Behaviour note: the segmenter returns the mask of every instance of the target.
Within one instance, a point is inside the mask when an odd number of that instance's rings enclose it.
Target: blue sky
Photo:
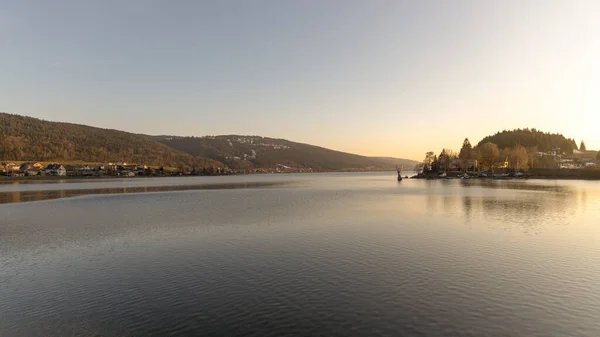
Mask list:
[[[0,77],[0,111],[142,133],[186,135],[243,134],[279,137],[367,155],[382,155],[420,159],[427,150],[439,151],[444,147],[457,149],[466,136],[475,142],[488,134],[504,129],[533,127],[585,140],[589,148],[600,149],[600,1],[451,1],[137,1],[56,1],[4,1],[0,9]]]

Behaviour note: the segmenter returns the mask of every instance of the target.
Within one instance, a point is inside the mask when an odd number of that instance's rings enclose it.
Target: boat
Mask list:
[[[403,166],[399,168],[398,166],[396,167],[398,175],[397,178],[398,181],[402,181],[403,179],[402,174]]]

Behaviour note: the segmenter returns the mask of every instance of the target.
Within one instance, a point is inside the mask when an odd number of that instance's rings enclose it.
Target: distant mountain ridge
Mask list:
[[[68,162],[76,161],[95,162],[111,162],[124,161],[158,166],[183,167],[222,167],[226,165],[233,169],[275,168],[279,165],[295,168],[308,168],[319,171],[354,170],[375,170],[392,169],[397,165],[414,166],[415,161],[403,159],[368,157],[331,150],[316,146],[277,139],[254,136],[212,136],[200,137],[154,136],[132,133],[77,124],[47,121],[31,117],[4,113],[0,113],[0,161],[45,161]]]
[[[394,169],[397,164],[412,168],[417,162],[412,160],[384,157],[369,157],[332,150],[317,146],[294,142],[288,140],[256,136],[230,135],[221,135],[219,136],[189,137],[167,136],[155,136],[154,139],[173,148],[195,156],[199,156],[222,162],[230,167],[238,169],[253,168],[271,168],[281,165],[289,167],[327,171],[348,170],[365,170],[370,169],[377,170]]]

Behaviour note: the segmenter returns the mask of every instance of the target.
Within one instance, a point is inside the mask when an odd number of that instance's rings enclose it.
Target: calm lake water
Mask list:
[[[0,336],[311,336],[600,336],[600,183],[585,181],[406,180],[398,184],[393,173],[276,175],[4,184],[0,185],[0,251]]]

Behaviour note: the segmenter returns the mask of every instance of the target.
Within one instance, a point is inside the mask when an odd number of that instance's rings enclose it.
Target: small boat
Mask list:
[[[398,175],[397,178],[398,181],[402,181],[403,179],[402,175],[403,165],[400,169],[398,166],[396,167]]]

